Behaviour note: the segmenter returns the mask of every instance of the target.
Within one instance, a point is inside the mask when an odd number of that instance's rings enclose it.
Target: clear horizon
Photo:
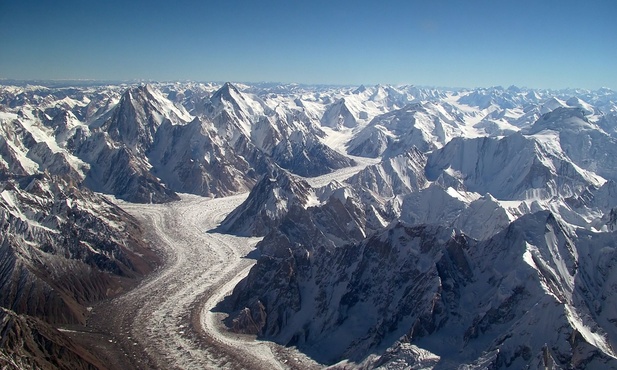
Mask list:
[[[524,90],[544,90],[558,92],[562,91],[575,90],[595,91],[606,89],[617,92],[617,90],[606,86],[595,88],[567,87],[561,88],[542,88],[514,85],[502,86],[504,85],[478,86],[445,86],[429,85],[407,84],[386,84],[382,83],[370,84],[339,84],[317,83],[286,82],[272,81],[225,81],[221,80],[217,81],[211,80],[149,80],[145,79],[117,80],[79,79],[22,79],[0,78],[0,84],[8,81],[8,85],[15,83],[19,86],[24,84],[29,85],[34,85],[38,83],[40,86],[52,88],[63,88],[85,86],[112,85],[116,84],[120,85],[125,84],[129,85],[150,83],[157,84],[192,83],[196,83],[222,85],[226,83],[236,84],[253,85],[267,84],[280,85],[294,85],[310,87],[313,86],[320,86],[336,88],[356,88],[361,86],[370,87],[381,85],[397,87],[414,86],[420,88],[457,91],[458,90],[469,90],[501,88],[505,90],[512,86]]]
[[[17,80],[178,81],[228,81],[297,83],[311,85],[373,85],[377,84],[458,87],[466,88],[516,85],[520,87],[553,89],[578,88],[595,90],[602,87],[617,89],[617,75],[614,71],[617,49],[613,45],[617,37],[617,1],[600,0],[583,3],[576,1],[537,1],[499,2],[486,0],[417,2],[413,1],[389,1],[381,4],[367,1],[265,1],[245,4],[236,0],[222,2],[202,1],[134,1],[127,3],[115,0],[104,2],[70,0],[59,2],[25,1],[0,3],[0,78]]]

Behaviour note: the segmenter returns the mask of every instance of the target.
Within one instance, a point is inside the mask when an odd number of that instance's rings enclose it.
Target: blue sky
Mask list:
[[[566,0],[527,0],[337,1],[279,0],[246,1],[226,0],[215,1],[21,0],[0,0],[0,78],[31,79],[177,80],[258,82],[262,81],[337,84],[408,84],[459,87],[510,85],[547,88],[580,87],[584,88],[617,87],[617,0],[572,1]]]

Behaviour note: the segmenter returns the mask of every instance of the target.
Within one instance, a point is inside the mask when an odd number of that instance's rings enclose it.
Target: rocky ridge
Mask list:
[[[218,231],[265,237],[258,245],[258,262],[225,303],[231,328],[297,347],[325,364],[359,368],[424,366],[430,368],[579,368],[594,367],[615,368],[613,261],[617,203],[611,154],[615,149],[615,93],[605,89],[594,92],[578,90],[550,91],[500,87],[453,91],[407,86],[345,87],[185,83],[69,88],[3,86],[0,90],[0,175],[2,182],[3,229],[11,232],[3,240],[3,290],[15,293],[16,273],[26,277],[29,295],[7,293],[4,304],[53,322],[82,322],[88,303],[117,292],[154,265],[133,220],[91,189],[135,202],[166,202],[178,199],[176,192],[223,196],[252,190],[246,201],[225,219]],[[358,163],[347,153],[381,159],[346,180],[313,188],[301,176],[317,176]],[[35,303],[41,295],[55,302],[47,312]]]

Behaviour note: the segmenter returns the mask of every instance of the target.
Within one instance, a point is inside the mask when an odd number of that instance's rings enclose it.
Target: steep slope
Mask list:
[[[186,125],[173,125],[169,122],[163,123],[157,132],[152,146],[148,153],[148,158],[153,166],[152,173],[157,176],[168,186],[179,192],[189,193],[207,196],[223,196],[250,190],[256,181],[258,175],[250,164],[210,130],[208,125],[197,119]],[[265,162],[265,158],[259,157],[255,161]]]
[[[16,312],[35,316],[53,323],[83,323],[86,316],[86,306],[92,303],[118,293],[132,280],[152,270],[158,258],[148,250],[141,238],[141,231],[133,219],[103,198],[92,193],[86,189],[79,189],[59,177],[42,174],[32,176],[16,177],[2,181],[0,196],[0,227],[3,231],[0,241],[0,250],[2,265],[0,279],[1,305]]]
[[[103,197],[82,186],[93,167],[73,154],[91,135],[90,128],[81,122],[75,113],[82,115],[88,104],[86,96],[76,100],[65,96],[59,101],[54,101],[55,95],[49,95],[34,108],[26,106],[16,112],[5,112],[0,118],[0,253],[0,318],[2,325],[0,360],[3,368],[70,369],[85,369],[106,368],[99,360],[51,326],[62,324],[84,324],[93,304],[123,292],[156,267],[160,261],[143,239],[143,233],[135,220]],[[116,166],[124,164],[116,160],[109,163]]]
[[[61,103],[57,102],[55,108],[45,108],[45,102],[40,106],[56,116],[51,117],[37,108],[25,108],[15,113],[5,113],[0,121],[0,228],[2,232],[0,239],[1,268],[0,281],[0,300],[2,305],[20,314],[29,314],[53,323],[84,323],[87,305],[122,291],[130,282],[152,270],[159,259],[147,247],[141,237],[141,232],[134,219],[104,198],[81,186],[92,169],[91,165],[71,153],[71,139],[89,136],[88,127],[80,122],[70,109],[85,108],[88,99],[77,101],[64,96]],[[117,166],[123,163],[117,160],[110,162]]]
[[[612,137],[615,138],[617,137],[617,110],[613,109],[613,110],[606,113],[601,116],[597,123],[597,125],[601,127],[604,131]]]
[[[154,141],[154,136],[159,126],[166,120],[178,124],[182,124],[190,120],[190,115],[182,108],[174,105],[157,90],[149,85],[143,85],[135,88],[130,88],[123,94],[110,119],[101,126],[102,130],[108,133],[113,140],[124,144],[134,151],[144,153]]]
[[[237,87],[232,84],[227,82],[208,99],[205,103],[204,116],[208,118],[214,125],[218,137],[228,141],[232,147],[236,146],[238,140],[251,137],[251,126],[258,121],[259,118],[265,115],[265,111],[261,101],[249,97],[240,92]]]
[[[389,331],[395,328],[397,319],[391,316],[406,315],[410,309],[418,304],[413,302],[436,288],[435,284],[418,278],[421,274],[417,267],[420,249],[430,248],[433,238],[449,238],[451,231],[436,229],[424,232],[422,228],[412,229],[398,225],[382,236],[402,241],[414,240],[413,244],[401,243],[401,250],[390,246],[379,236],[370,237],[358,246],[349,246],[329,251],[316,249],[304,254],[297,246],[283,246],[278,250],[281,254],[263,255],[247,278],[244,292],[238,287],[231,298],[239,309],[245,303],[244,299],[257,300],[264,306],[265,321],[259,334],[283,343],[296,345],[320,361],[330,363],[342,358],[362,356],[370,346],[378,344]],[[255,280],[255,275],[268,270],[267,284],[261,285]],[[371,271],[389,271],[397,273],[374,275]],[[426,259],[427,264],[438,252],[436,248]],[[267,268],[280,264],[285,267],[281,270]],[[286,254],[281,253],[290,247],[291,251]],[[250,288],[253,293],[248,294]]]
[[[308,183],[289,174],[284,170],[274,167],[254,186],[246,200],[222,221],[220,230],[237,235],[252,236],[263,236],[280,225],[282,219],[293,205],[304,208],[308,206],[311,199],[316,196]]]
[[[117,198],[133,202],[146,203],[163,203],[180,199],[178,195],[164,184],[150,172],[150,165],[147,159],[137,155],[124,145],[119,145],[111,139],[106,132],[96,132],[86,139],[76,152],[79,157],[90,164],[90,169],[87,174],[84,184],[95,191],[115,195]]]
[[[236,324],[247,314],[260,317],[258,335],[285,344],[293,344],[320,361],[330,363],[345,359],[361,362],[369,354],[394,344],[399,338],[433,354],[443,368],[465,363],[498,369],[538,364],[549,361],[559,368],[617,367],[614,351],[614,326],[605,324],[615,315],[608,302],[592,312],[590,304],[597,301],[593,294],[605,294],[611,283],[597,284],[594,272],[598,252],[591,245],[606,245],[602,255],[614,261],[616,246],[614,236],[585,234],[578,237],[561,224],[548,212],[521,217],[505,230],[485,242],[477,243],[447,228],[395,224],[357,244],[333,249],[306,249],[293,242],[281,243],[282,239],[264,239],[261,257],[246,279],[237,286],[228,302],[238,313]],[[613,281],[613,273],[601,269],[604,278]],[[539,323],[545,329],[537,330]],[[580,239],[589,240],[582,245]]]
[[[157,178],[150,173],[151,165],[145,155],[149,150],[154,141],[154,137],[162,122],[172,122],[176,124],[185,124],[184,119],[191,119],[187,112],[165,99],[159,91],[148,85],[128,89],[122,96],[118,104],[114,109],[110,118],[99,128],[94,128],[94,133],[81,135],[76,154],[91,165],[85,183],[94,190],[115,195],[119,198],[135,202],[166,202],[179,199],[177,195]]]
[[[331,105],[330,105],[321,118],[321,126],[330,127],[335,129],[348,128],[353,128],[357,126],[360,113],[350,107],[345,98],[343,98]]]
[[[0,168],[4,168],[8,173],[14,173],[19,175],[34,174],[40,171],[46,171],[64,176],[76,182],[81,182],[85,176],[84,172],[88,170],[88,165],[78,159],[56,143],[50,136],[54,135],[54,131],[43,125],[37,117],[42,112],[36,111],[21,111],[17,114],[10,114],[7,120],[0,120],[0,157]]]
[[[105,369],[104,365],[93,355],[61,333],[44,322],[32,317],[19,315],[0,306],[0,366],[4,369],[16,370],[23,369],[64,369],[68,370],[79,369]]]
[[[414,146],[410,151],[394,157],[386,158],[377,165],[369,166],[355,175],[351,177],[346,181],[356,189],[362,188],[382,197],[390,198],[399,195],[403,195],[420,190],[429,184],[424,173],[427,157]]]
[[[612,226],[615,222],[614,214],[617,207],[617,183],[611,180],[609,180],[600,187],[589,187],[584,192],[577,196],[565,199],[566,204],[570,207],[574,213],[583,219],[585,223],[579,225],[589,229],[606,231],[606,229],[613,231]]]
[[[291,172],[300,176],[311,177],[322,175],[338,169],[354,166],[357,162],[337,152],[325,145],[315,136],[310,134],[304,134],[297,130],[286,139],[280,141],[272,150],[271,159],[281,167],[287,169]]]
[[[617,165],[613,159],[617,154],[617,139],[611,137],[596,125],[587,120],[587,115],[592,108],[558,108],[553,111],[544,115],[529,129],[528,133],[539,135],[549,132],[557,133],[559,144],[566,155],[577,165],[607,179],[617,180]]]
[[[367,87],[362,85],[354,89],[343,89],[326,101],[326,108],[320,118],[321,126],[331,128],[336,131],[343,131],[358,128],[362,128],[375,117],[404,107],[412,103],[423,101],[435,101],[441,94],[435,90],[420,88],[413,86],[400,86],[378,85]]]
[[[315,176],[324,174],[340,168],[352,166],[354,162],[321,143],[319,138],[323,133],[301,107],[287,110],[278,106],[273,109],[269,107],[258,97],[241,92],[236,86],[226,82],[205,104],[205,118],[212,122],[217,136],[230,144],[237,154],[245,158],[262,173],[265,169],[262,163],[255,164],[251,159],[258,151],[260,156],[269,157],[271,161],[293,173],[303,176]]]
[[[543,199],[558,196],[567,197],[581,193],[590,184],[600,185],[602,181],[592,174],[571,163],[559,149],[555,149],[550,140],[545,141],[516,133],[501,139],[493,138],[479,138],[473,139],[455,138],[441,149],[435,151],[429,155],[426,171],[428,179],[453,186],[460,184],[467,190],[483,194],[489,193],[499,199],[505,200],[535,198]]]
[[[258,95],[242,91],[228,82],[217,89],[213,86],[197,91],[190,103],[200,123],[187,124],[194,120],[184,107],[171,101],[169,97],[178,99],[178,86],[164,88],[168,92],[166,97],[155,85],[130,86],[122,92],[113,87],[108,92],[100,88],[92,89],[93,99],[78,91],[62,92],[52,89],[37,88],[21,97],[15,96],[18,89],[7,89],[2,100],[22,107],[0,115],[5,139],[0,144],[7,159],[0,162],[3,168],[29,173],[51,167],[53,173],[70,173],[75,182],[84,184],[96,191],[107,193],[131,202],[158,203],[178,200],[177,191],[212,196],[222,196],[249,190],[260,175],[266,172],[270,163],[275,163],[297,174],[308,176],[322,175],[337,169],[354,165],[354,161],[323,144],[320,140],[324,135],[315,112],[301,104],[284,104],[270,108]]]
[[[348,143],[348,152],[353,155],[375,158],[381,156],[393,156],[403,153],[415,146],[422,152],[426,152],[441,147],[453,137],[460,135],[459,122],[437,103],[428,102],[412,104],[405,107],[376,117]]]

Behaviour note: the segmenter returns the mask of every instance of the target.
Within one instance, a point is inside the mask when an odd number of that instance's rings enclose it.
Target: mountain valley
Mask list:
[[[617,110],[617,93],[611,90],[547,90],[510,87],[451,89],[410,86],[315,86],[290,84],[147,83],[143,84],[90,84],[78,86],[0,85],[0,293],[2,329],[0,363],[5,368],[154,368],[513,369],[617,369]],[[105,337],[106,356],[78,338],[94,324]],[[106,359],[116,354],[127,358],[115,364]]]

